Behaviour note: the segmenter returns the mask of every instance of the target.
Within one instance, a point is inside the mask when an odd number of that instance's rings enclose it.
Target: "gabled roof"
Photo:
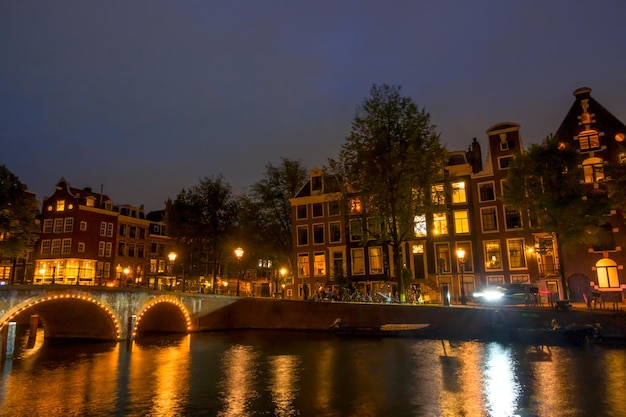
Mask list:
[[[593,115],[595,120],[600,120],[604,130],[620,132],[626,133],[626,126],[610,112],[605,108],[590,95],[591,89],[586,87],[582,87],[574,91],[574,95],[576,99],[570,108],[557,131],[555,136],[563,140],[569,140],[580,133],[581,129],[579,122],[581,114],[583,111],[583,101],[586,101],[587,112]]]
[[[68,194],[73,198],[83,201],[88,197],[93,197],[99,206],[100,201],[105,202],[112,202],[109,196],[105,194],[93,192],[90,187],[86,187],[82,189],[71,187],[70,183],[63,177],[57,182],[56,189],[61,190],[65,189]]]

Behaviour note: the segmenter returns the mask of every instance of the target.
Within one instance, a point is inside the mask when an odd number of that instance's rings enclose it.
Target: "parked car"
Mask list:
[[[473,293],[474,300],[479,303],[498,304],[523,304],[526,302],[528,295],[532,290],[533,287],[526,283],[521,284],[500,284],[492,286],[488,286],[480,290]]]

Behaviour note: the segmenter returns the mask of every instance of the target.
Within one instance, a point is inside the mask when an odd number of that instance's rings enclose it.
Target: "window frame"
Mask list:
[[[508,238],[506,240],[507,258],[510,271],[511,270],[528,270],[528,261],[526,251],[526,244],[524,238]],[[518,264],[514,265],[513,259],[516,259],[512,254],[513,247],[512,246],[512,242],[521,242],[520,251],[520,255],[519,259],[522,259],[523,265]]]
[[[379,275],[384,273],[384,267],[383,250],[382,246],[368,246],[369,270],[369,275]],[[373,267],[375,263],[379,265],[378,269]]]
[[[498,215],[497,206],[489,206],[487,207],[481,207],[480,210],[481,229],[483,233],[495,233],[499,232]],[[493,214],[492,219],[493,217],[493,221],[494,229],[486,229],[486,213],[489,209]]]
[[[496,201],[496,196],[497,198],[496,191],[495,182],[493,181],[486,181],[477,184],[479,202],[483,203],[484,202],[491,202]],[[482,191],[483,187],[488,187],[486,186],[490,186],[493,196],[492,198],[483,198],[483,194]]]
[[[503,271],[502,252],[502,242],[498,239],[493,240],[487,240],[483,241],[483,246],[485,265],[485,271]],[[497,245],[497,251],[490,251],[488,247],[489,244]],[[495,259],[492,258],[495,256]]]
[[[301,247],[310,245],[309,244],[309,234],[308,225],[298,225],[296,229],[297,242],[297,246]],[[304,230],[304,233],[300,232]]]
[[[470,210],[464,209],[462,210],[453,210],[453,219],[454,229],[455,235],[465,235],[470,234],[469,211]],[[457,218],[457,214],[462,214],[460,213],[465,213],[465,218],[461,219]],[[459,231],[459,221],[464,226],[462,231]]]

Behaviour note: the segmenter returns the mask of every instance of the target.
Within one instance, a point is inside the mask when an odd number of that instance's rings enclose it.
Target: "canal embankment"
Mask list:
[[[295,330],[314,331],[325,331],[338,318],[345,326],[366,327],[377,327],[384,324],[399,323],[430,323],[440,337],[464,339],[469,339],[489,337],[495,326],[516,327],[548,328],[554,320],[562,327],[574,325],[600,325],[605,335],[626,338],[626,313],[622,310],[592,310],[584,308],[575,308],[566,311],[545,307],[506,306],[496,307],[484,307],[476,305],[460,306],[424,305],[324,302],[268,299],[258,298],[244,298],[199,319],[198,331],[241,329]]]

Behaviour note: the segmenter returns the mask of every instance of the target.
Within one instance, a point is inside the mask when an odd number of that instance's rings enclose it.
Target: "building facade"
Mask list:
[[[612,180],[604,171],[607,164],[626,171],[626,126],[591,96],[591,89],[584,87],[574,91],[575,100],[565,117],[555,135],[564,145],[575,148],[580,154],[579,162],[583,171],[581,182],[585,185],[587,196],[602,195],[607,192],[607,182]],[[566,267],[566,276],[573,298],[581,300],[592,293],[600,293],[604,302],[624,302],[624,290],[626,286],[624,271],[626,256],[623,249],[626,242],[626,227],[623,214],[619,207],[613,205],[612,211],[606,214],[606,221],[603,226],[604,232],[603,238],[594,245],[582,245],[563,254]]]
[[[36,252],[36,272],[33,284],[107,285],[115,280],[115,249],[118,220],[118,214],[114,209],[113,201],[107,196],[101,193],[94,193],[90,188],[80,189],[73,188],[63,177],[57,184],[54,195],[44,198],[42,206],[42,229]]]
[[[563,254],[566,266],[569,294],[562,288],[556,242],[550,234],[530,230],[529,218],[526,214],[506,206],[502,201],[509,164],[516,153],[524,151],[519,125],[510,121],[492,125],[486,132],[487,143],[484,162],[480,144],[475,138],[467,150],[450,152],[443,178],[431,186],[429,210],[415,213],[413,235],[401,247],[403,264],[411,275],[411,289],[417,290],[424,300],[442,302],[445,293],[453,300],[469,299],[476,288],[499,284],[526,283],[538,288],[544,299],[571,297],[574,301],[583,301],[593,290],[622,301],[626,282],[623,276],[624,221],[619,208],[607,214],[606,230],[609,237],[604,247],[581,247]],[[336,184],[329,184],[321,169],[313,169],[308,181],[291,201],[292,208],[294,247],[293,263],[296,267],[292,290],[301,297],[316,296],[321,288],[325,293],[337,291],[342,285],[355,286],[368,293],[393,294],[397,275],[392,261],[394,255],[389,245],[379,240],[376,231],[385,226],[377,218],[365,219],[357,215],[363,209],[356,193],[344,202]],[[592,98],[589,89],[583,88],[575,91],[576,100],[556,133],[560,139],[579,150],[585,178],[581,178],[590,192],[601,190],[606,179],[602,169],[604,163],[623,164],[626,160],[624,125]]]

